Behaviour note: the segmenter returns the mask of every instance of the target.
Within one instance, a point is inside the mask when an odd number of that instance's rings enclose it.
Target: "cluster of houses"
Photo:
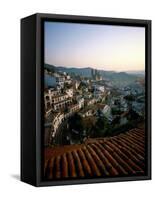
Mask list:
[[[50,141],[54,138],[59,128],[64,121],[73,115],[77,112],[82,117],[88,117],[96,114],[98,107],[93,107],[99,102],[105,99],[106,93],[105,87],[94,82],[91,86],[92,89],[93,87],[93,92],[88,90],[89,87],[85,87],[81,89],[79,89],[80,81],[77,80],[72,78],[66,73],[61,73],[55,72],[51,74],[47,74],[48,81],[47,79],[49,86],[51,83],[51,87],[46,88],[44,91],[44,96],[45,118],[45,127],[50,127],[50,133],[48,132],[49,133],[51,138]],[[102,105],[100,108],[102,113],[107,113],[107,108],[111,109],[108,105],[104,105],[104,109]],[[46,143],[50,143],[48,142],[46,141]],[[91,83],[86,83],[89,84]]]
[[[132,93],[133,92],[138,93],[138,91],[142,92],[138,87],[137,90],[133,90],[133,88],[127,87],[122,89],[121,95],[111,95],[111,90],[103,84],[101,84],[101,79],[96,72],[92,72],[95,79],[89,80],[84,79],[80,81],[72,77],[64,72],[56,72],[50,73],[45,72],[47,80],[44,81],[48,84],[44,91],[45,123],[45,130],[47,127],[48,131],[45,131],[45,138],[49,138],[45,141],[45,145],[50,144],[52,140],[59,131],[59,129],[65,120],[77,113],[83,118],[94,116],[98,117],[98,115],[106,117],[111,123],[115,117],[112,113],[112,109],[115,109],[121,111],[121,123],[123,124],[127,123],[127,116],[129,108],[129,103],[125,100],[124,96]],[[133,101],[132,104],[133,109],[135,109],[137,113],[141,114],[145,103],[140,100],[138,101]],[[85,87],[80,88],[80,84],[84,81]],[[110,97],[108,101],[104,101],[107,99],[107,96]],[[108,86],[111,87],[111,85]]]

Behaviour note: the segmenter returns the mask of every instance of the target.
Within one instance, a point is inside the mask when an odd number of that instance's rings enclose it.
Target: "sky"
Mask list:
[[[134,71],[145,70],[145,27],[120,26],[108,25],[85,24],[58,22],[45,22],[44,27],[44,41],[45,47],[44,51],[45,57],[45,63],[50,64],[57,66],[75,67],[82,68],[86,67],[90,67],[98,69],[118,71]]]

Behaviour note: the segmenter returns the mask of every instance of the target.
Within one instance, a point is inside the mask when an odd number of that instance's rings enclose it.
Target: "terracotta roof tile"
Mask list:
[[[45,153],[45,160],[44,173],[45,179],[50,180],[54,180],[70,178],[79,178],[98,177],[102,177],[128,175],[143,175],[145,170],[145,136],[143,128],[136,128],[124,133],[117,136],[104,138],[99,138],[88,140],[83,144],[79,145],[71,145],[67,146],[59,147],[46,148]]]

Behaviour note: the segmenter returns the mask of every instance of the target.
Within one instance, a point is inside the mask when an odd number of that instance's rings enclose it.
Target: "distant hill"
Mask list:
[[[58,67],[60,71],[64,71],[70,74],[74,74],[79,75],[85,77],[89,77],[87,78],[91,77],[91,68],[87,67],[89,68],[72,68]]]
[[[89,68],[78,68],[70,67],[72,68],[63,67],[59,67],[58,65],[58,67],[51,65],[47,64],[46,63],[44,67],[47,69],[51,71],[55,70],[56,71],[60,71],[65,72],[69,74],[74,74],[86,77],[91,77],[91,68],[87,67]]]
[[[44,68],[52,72],[56,71],[57,69],[57,67],[53,65],[48,64],[44,64]]]
[[[145,75],[145,71],[141,70],[137,71],[126,71],[126,73],[132,75],[136,75],[138,77],[144,77]]]
[[[110,81],[114,86],[119,86],[117,87],[124,86],[125,86],[132,83],[137,80],[137,78],[140,76],[132,73],[120,72],[109,71],[101,70],[97,70],[103,78]],[[47,70],[54,71],[59,71],[65,72],[71,75],[76,74],[74,75],[78,75],[89,78],[92,76],[91,72],[92,68],[88,67],[84,68],[80,68],[72,67],[71,68],[65,67],[61,67],[59,66],[57,67],[53,65],[45,64],[44,66]]]
[[[135,75],[128,74],[124,72],[115,72],[101,71],[100,74],[104,77],[106,77],[106,79],[110,80],[113,85],[118,86],[118,87],[127,85],[132,83],[136,81],[137,80],[137,76]]]

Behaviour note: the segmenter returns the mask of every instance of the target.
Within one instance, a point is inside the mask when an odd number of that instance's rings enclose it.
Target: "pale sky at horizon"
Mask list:
[[[45,48],[45,63],[54,65],[58,66],[75,67],[83,68],[84,67],[90,67],[98,69],[120,71],[128,71],[145,70],[145,27],[118,26],[110,25],[99,25],[70,23],[56,22],[45,22],[45,36],[44,40]]]

